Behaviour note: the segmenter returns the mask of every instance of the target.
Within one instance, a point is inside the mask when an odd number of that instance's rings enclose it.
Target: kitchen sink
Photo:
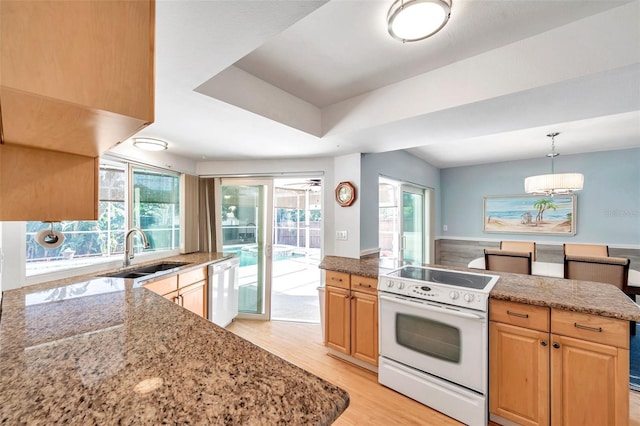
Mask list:
[[[103,275],[109,277],[126,278],[138,280],[150,278],[155,275],[161,275],[164,273],[168,273],[181,266],[187,265],[189,262],[160,262],[162,263],[153,264],[130,269],[124,271],[113,273]]]

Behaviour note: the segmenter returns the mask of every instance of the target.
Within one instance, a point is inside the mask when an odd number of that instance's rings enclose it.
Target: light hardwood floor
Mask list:
[[[375,374],[366,370],[327,355],[322,340],[320,326],[315,324],[273,321],[269,322],[245,320],[236,320],[226,328],[236,334],[304,369],[346,390],[350,395],[350,405],[334,424],[339,425],[460,425],[462,424],[444,415],[379,384]],[[630,426],[640,426],[640,393],[630,392]]]

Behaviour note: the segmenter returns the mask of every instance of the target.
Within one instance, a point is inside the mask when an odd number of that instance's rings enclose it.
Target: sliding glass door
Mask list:
[[[272,260],[271,252],[272,248],[273,183],[271,179],[222,179],[221,184],[222,230],[222,238],[223,252],[235,252],[240,259],[239,284],[239,317],[269,320],[270,314],[271,276]]]
[[[432,232],[433,220],[432,203],[433,191],[428,189],[382,177],[379,179],[379,239],[381,267],[394,268],[408,264],[420,264],[432,262],[432,249],[433,241]]]
[[[401,215],[402,242],[400,246],[400,257],[402,260],[402,264],[408,264],[419,265],[425,262],[424,250],[425,242],[424,236],[425,222],[425,189],[407,185],[402,185],[401,190],[402,194]]]

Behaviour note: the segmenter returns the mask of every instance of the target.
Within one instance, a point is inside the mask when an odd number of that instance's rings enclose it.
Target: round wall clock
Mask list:
[[[341,182],[336,186],[335,194],[336,200],[340,206],[345,207],[352,205],[356,198],[356,190],[354,186],[349,182]]]

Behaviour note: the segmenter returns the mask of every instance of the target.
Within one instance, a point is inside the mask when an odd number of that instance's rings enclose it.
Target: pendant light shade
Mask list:
[[[564,194],[569,194],[575,191],[583,189],[584,177],[581,173],[570,173],[554,174],[554,158],[559,155],[555,151],[555,138],[559,133],[555,132],[547,135],[552,138],[552,152],[546,155],[551,158],[551,174],[538,175],[527,177],[524,184],[526,193],[541,194],[549,196]]]
[[[451,4],[450,0],[396,0],[388,11],[387,20],[389,34],[394,38],[403,42],[410,42],[422,40],[438,32],[445,26],[449,19],[450,15]]]
[[[525,178],[525,192],[529,193],[550,195],[555,194],[568,194],[574,191],[583,189],[584,176],[579,173],[565,173],[563,174],[550,174],[533,176]]]

